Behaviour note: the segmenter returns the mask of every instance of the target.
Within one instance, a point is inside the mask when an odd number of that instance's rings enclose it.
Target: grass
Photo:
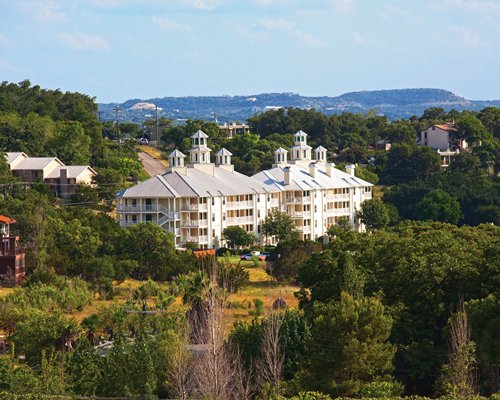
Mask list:
[[[163,152],[155,147],[148,145],[144,145],[140,146],[141,151],[148,154],[149,155],[159,161],[165,166],[169,166],[168,162],[169,161],[165,160]]]
[[[264,302],[265,312],[268,313],[272,309],[272,305],[275,300],[281,297],[285,300],[288,307],[296,308],[298,305],[298,301],[293,294],[300,288],[294,285],[282,284],[277,282],[265,271],[265,262],[263,262],[256,268],[252,261],[241,261],[241,264],[249,274],[249,284],[239,291],[228,296],[228,302],[232,307],[226,309],[224,314],[226,319],[225,324],[229,329],[237,321],[250,322],[254,317],[249,314],[249,310],[254,310],[253,300],[258,298]],[[83,310],[72,315],[80,322],[87,317],[95,313],[102,307],[116,302],[123,303],[132,297],[133,291],[145,282],[131,279],[128,279],[121,283],[114,285],[115,296],[113,300],[103,300],[96,298],[92,303]],[[180,310],[184,308],[181,298],[177,297],[175,302],[170,307],[171,310]],[[232,256],[231,261],[237,263],[240,261],[238,256]],[[11,290],[4,288],[0,290],[0,297],[5,296],[3,292]]]

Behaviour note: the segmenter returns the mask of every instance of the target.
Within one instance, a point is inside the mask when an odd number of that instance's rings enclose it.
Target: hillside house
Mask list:
[[[436,149],[441,158],[441,166],[446,168],[450,164],[452,157],[463,150],[467,150],[469,146],[467,142],[464,139],[458,138],[458,131],[453,122],[449,122],[445,124],[436,124],[421,132],[421,136],[417,142],[419,145],[426,146]]]
[[[233,138],[234,136],[250,132],[250,126],[245,124],[229,123],[231,124],[225,123],[223,125],[219,125],[219,129],[225,132],[226,136],[229,138]]]
[[[24,182],[34,182],[38,181],[43,182],[59,197],[63,198],[67,198],[74,194],[78,184],[92,185],[92,180],[96,173],[90,166],[67,166],[56,157],[30,157],[22,152],[8,152],[6,155],[8,165],[13,175],[20,178]]]
[[[19,244],[19,237],[11,234],[10,229],[10,225],[16,222],[8,217],[0,215],[0,284],[10,285],[14,285],[18,284],[25,279],[25,253],[23,248]]]

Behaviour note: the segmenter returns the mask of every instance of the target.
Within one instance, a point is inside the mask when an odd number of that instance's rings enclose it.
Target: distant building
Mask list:
[[[220,129],[225,132],[227,137],[229,138],[233,138],[234,136],[250,132],[250,126],[245,124],[229,123],[231,124],[224,123],[223,125],[219,125],[219,129]]]
[[[10,225],[15,223],[16,221],[4,216],[0,215],[0,284],[13,285],[18,284],[25,279],[25,254],[24,249],[19,246],[19,237],[10,234]]]
[[[6,155],[8,165],[13,175],[20,178],[24,182],[33,182],[40,181],[46,183],[55,193],[57,197],[67,198],[74,194],[78,184],[92,185],[92,180],[96,173],[90,166],[67,166],[56,157],[30,157],[22,152],[8,152]]]
[[[218,248],[227,245],[222,237],[224,229],[231,226],[241,226],[245,231],[254,235],[260,243],[276,243],[275,238],[265,238],[262,233],[262,223],[269,214],[277,210],[288,213],[293,219],[300,239],[316,239],[326,234],[329,226],[337,223],[340,218],[349,220],[353,229],[361,231],[365,228],[356,216],[363,201],[372,198],[372,185],[354,176],[355,165],[348,165],[345,172],[336,169],[334,164],[326,161],[327,150],[321,146],[314,150],[314,161],[311,156],[312,148],[307,145],[307,134],[301,131],[295,133],[295,143],[291,150],[291,161],[287,161],[287,150],[280,148],[275,151],[275,163],[273,168],[249,177],[235,171],[231,161],[232,153],[222,148],[215,156],[215,163],[211,163],[210,156],[211,149],[207,147],[208,136],[201,130],[191,136],[192,146],[189,152],[189,165],[184,163],[185,155],[176,150],[169,155],[169,168],[162,174],[117,193],[117,219],[122,227],[144,222],[155,223],[174,234],[176,246],[181,248],[192,242],[200,249]]]
[[[445,124],[436,124],[421,132],[420,138],[417,142],[419,145],[426,146],[436,149],[441,158],[441,166],[446,168],[450,164],[452,157],[459,153],[460,151],[468,149],[469,145],[464,139],[458,138],[458,131],[453,122],[449,122]]]

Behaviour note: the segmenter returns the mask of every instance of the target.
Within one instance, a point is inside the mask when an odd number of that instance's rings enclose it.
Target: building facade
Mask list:
[[[8,152],[6,155],[9,167],[13,176],[20,178],[24,182],[33,182],[40,181],[45,183],[54,192],[57,197],[67,198],[74,194],[78,184],[92,185],[92,181],[97,172],[89,166],[67,166],[56,157],[30,157],[22,152]]]
[[[10,229],[10,225],[15,223],[16,221],[4,216],[0,215],[0,285],[14,285],[18,284],[25,279],[25,253],[23,248],[19,244],[19,237],[11,234]]]
[[[447,122],[449,123],[433,125],[426,130],[422,131],[419,140],[416,142],[421,145],[430,147],[436,149],[441,158],[441,167],[448,167],[451,161],[453,156],[460,153],[460,151],[468,149],[469,145],[465,140],[457,137],[458,130],[456,128],[453,122]]]
[[[275,243],[274,238],[265,238],[261,232],[262,223],[269,214],[276,211],[286,212],[293,218],[299,237],[303,239],[315,239],[326,234],[328,227],[337,222],[340,217],[348,218],[354,229],[363,231],[363,227],[356,217],[356,213],[363,201],[371,197],[372,185],[354,176],[354,166],[348,166],[347,173],[336,169],[333,164],[327,162],[325,149],[321,146],[314,150],[315,158],[311,158],[312,149],[307,144],[307,134],[301,131],[295,133],[295,143],[291,150],[292,160],[287,160],[287,150],[280,148],[275,151],[275,163],[270,170],[262,171],[251,177],[236,172],[231,162],[231,153],[224,148],[215,154],[215,163],[211,163],[210,150],[207,145],[207,135],[200,130],[191,136],[192,146],[189,152],[189,163],[185,164],[186,156],[177,150],[169,155],[169,166],[165,174],[156,176],[117,194],[117,219],[121,226],[127,226],[142,222],[156,223],[175,235],[176,247],[185,247],[187,243],[193,243],[200,249],[226,246],[222,236],[224,229],[230,226],[240,226],[253,235],[262,243]]]

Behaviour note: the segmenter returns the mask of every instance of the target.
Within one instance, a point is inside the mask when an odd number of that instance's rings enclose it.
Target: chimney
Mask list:
[[[332,177],[333,173],[333,169],[335,168],[335,163],[327,163],[326,166],[326,172],[327,176]]]
[[[285,186],[290,185],[290,167],[286,167],[283,169],[284,173],[284,184]]]
[[[345,168],[347,173],[352,176],[355,176],[355,167],[357,167],[353,164],[347,164]]]
[[[310,163],[309,166],[309,173],[311,177],[315,178],[316,176],[316,164],[314,163]]]

